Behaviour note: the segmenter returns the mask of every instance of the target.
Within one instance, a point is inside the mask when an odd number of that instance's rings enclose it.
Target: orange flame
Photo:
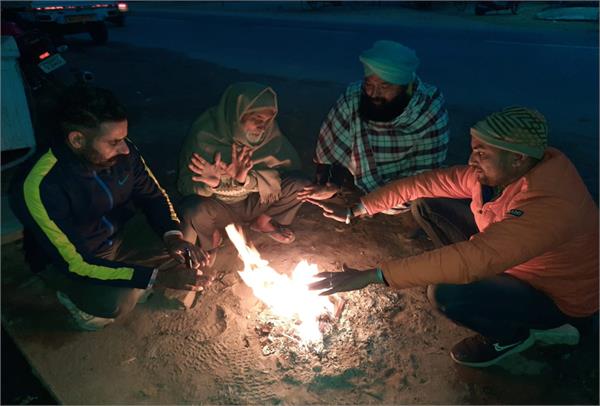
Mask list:
[[[244,237],[234,225],[230,224],[225,229],[230,239],[236,248],[244,264],[244,270],[239,272],[242,279],[253,291],[255,296],[270,307],[277,316],[291,321],[295,319],[301,321],[296,330],[303,342],[313,342],[321,339],[321,333],[319,329],[319,316],[326,312],[333,313],[333,304],[328,298],[318,295],[319,292],[309,290],[307,285],[317,279],[313,277],[319,272],[316,264],[310,264],[303,259],[294,270],[291,278],[275,271],[266,260],[262,259],[257,250],[247,244]]]

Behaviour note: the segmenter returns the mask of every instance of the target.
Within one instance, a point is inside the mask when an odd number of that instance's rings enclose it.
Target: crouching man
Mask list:
[[[208,282],[198,269],[206,264],[209,255],[182,238],[177,216],[166,193],[161,187],[132,142],[128,140],[128,122],[125,110],[112,93],[104,89],[81,87],[69,90],[60,107],[60,131],[54,143],[16,185],[13,204],[15,211],[25,227],[25,255],[32,266],[49,285],[57,290],[57,298],[69,311],[80,328],[86,330],[97,330],[132,310],[141,297],[156,283],[167,287],[194,290],[201,290]],[[144,258],[145,267],[124,260],[129,255],[121,249],[124,226],[133,215],[136,208],[140,208],[153,228],[162,238],[166,248],[151,258]],[[184,265],[161,269],[170,256]]]
[[[520,107],[511,107],[489,116],[471,128],[472,150],[468,165],[436,170],[393,182],[363,197],[359,206],[345,209],[320,201],[311,201],[323,208],[325,215],[339,221],[351,222],[355,216],[379,213],[404,202],[418,199],[411,208],[416,219],[438,248],[416,256],[392,260],[365,271],[348,268],[338,273],[325,272],[320,275],[323,279],[312,286],[316,289],[327,289],[324,294],[360,289],[372,283],[386,283],[397,289],[429,285],[428,296],[434,306],[450,319],[476,332],[452,347],[451,358],[458,363],[474,367],[487,367],[512,354],[523,351],[539,341],[549,344],[578,344],[580,328],[597,323],[599,299],[598,278],[598,208],[573,165],[566,156],[556,149],[547,147],[547,125],[544,117],[536,111]],[[470,207],[462,199],[471,199]]]

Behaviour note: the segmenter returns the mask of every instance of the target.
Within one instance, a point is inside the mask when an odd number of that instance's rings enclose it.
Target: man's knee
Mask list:
[[[429,301],[435,309],[448,316],[452,313],[460,299],[462,290],[462,285],[444,284],[439,284],[435,285],[428,285],[427,290],[427,297]]]
[[[304,175],[298,173],[294,173],[285,177],[282,181],[282,194],[287,195],[301,191],[305,187],[313,183]]]
[[[211,219],[215,217],[221,209],[220,204],[213,199],[199,196],[188,196],[182,203],[179,211],[182,218],[189,221],[196,222],[201,219]]]
[[[425,222],[429,222],[430,205],[428,201],[432,199],[420,198],[411,202],[410,207],[413,217],[418,224],[422,224]]]
[[[74,297],[76,305],[85,312],[97,317],[116,319],[125,315],[132,311],[145,290],[133,288],[119,288],[107,287],[104,289],[96,290],[83,298]]]

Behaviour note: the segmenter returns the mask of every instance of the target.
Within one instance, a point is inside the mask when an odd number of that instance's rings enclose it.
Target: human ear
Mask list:
[[[527,159],[527,155],[516,153],[513,154],[512,165],[513,167],[517,168],[525,164],[525,163]]]
[[[85,145],[85,138],[84,134],[79,131],[70,131],[67,137],[68,142],[71,146],[73,149],[78,150],[82,149]]]

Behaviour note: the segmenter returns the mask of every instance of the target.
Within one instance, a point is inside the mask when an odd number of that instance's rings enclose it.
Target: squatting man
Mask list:
[[[373,215],[409,201],[413,202],[411,209],[414,216],[437,248],[419,255],[387,261],[372,269],[358,270],[344,266],[343,272],[323,272],[316,276],[323,279],[310,285],[326,295],[363,288],[370,284],[382,283],[398,289],[427,285],[430,302],[447,317],[478,333],[457,343],[451,350],[451,358],[458,363],[474,367],[487,367],[512,354],[523,351],[538,341],[548,344],[578,344],[580,332],[598,324],[598,208],[572,163],[559,150],[547,146],[548,131],[545,118],[537,111],[521,107],[510,107],[486,117],[471,128],[471,154],[467,165],[434,170],[390,183],[362,197],[359,205],[349,208],[314,199],[306,200],[323,208],[325,216],[347,224],[364,215]]]

